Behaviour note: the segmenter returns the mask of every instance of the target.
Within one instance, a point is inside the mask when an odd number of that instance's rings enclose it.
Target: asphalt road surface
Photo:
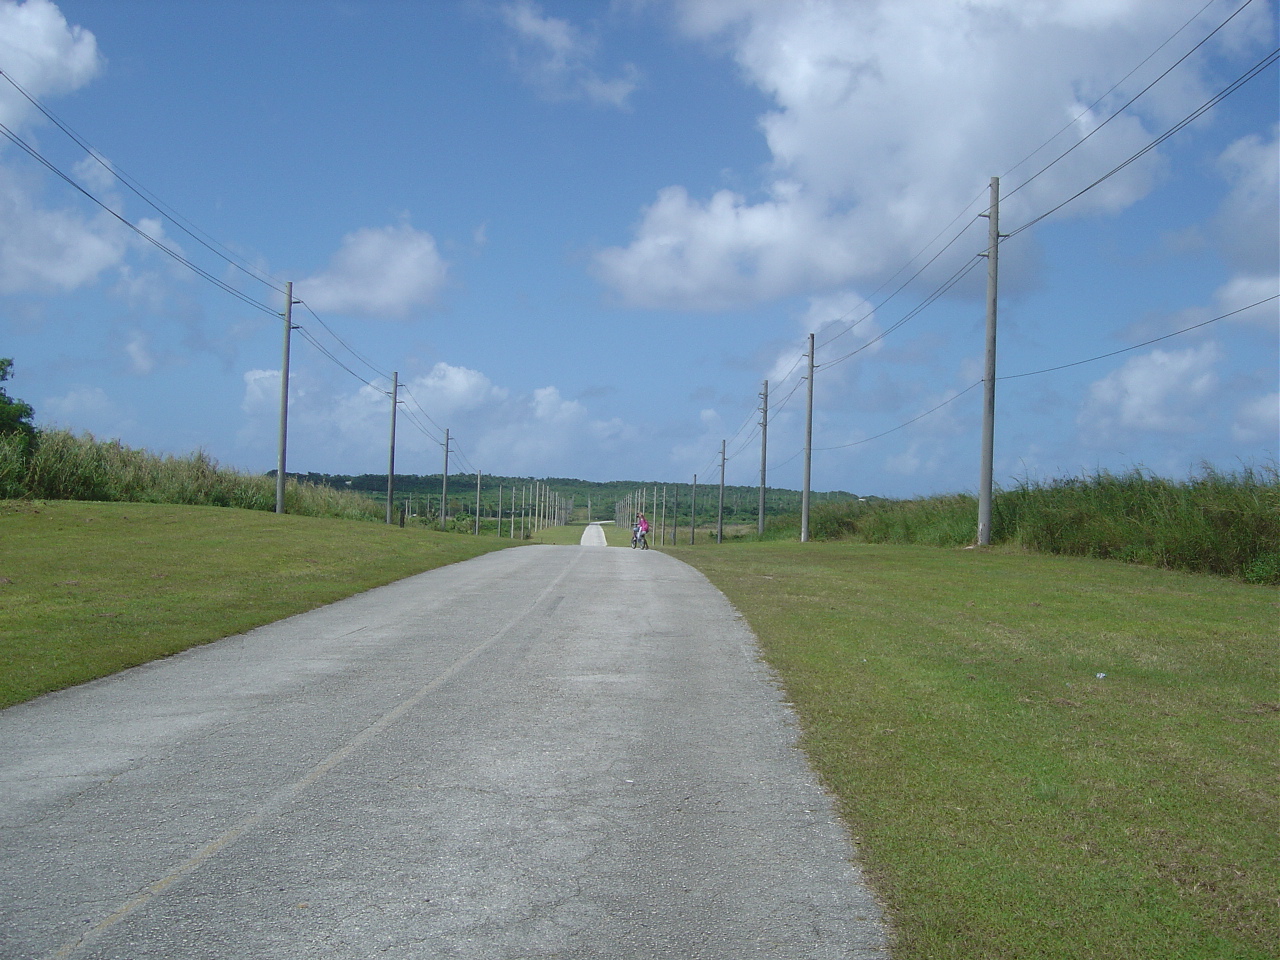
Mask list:
[[[55,958],[248,960],[320,958],[888,958],[880,911],[850,859],[853,851],[798,749],[790,715],[760,662],[752,635],[727,601],[695,571],[659,551],[528,545],[436,570],[264,628],[0,712],[0,958]]]

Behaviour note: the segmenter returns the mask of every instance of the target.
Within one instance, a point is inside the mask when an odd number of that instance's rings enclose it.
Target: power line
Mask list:
[[[1042,214],[1006,235],[1006,239],[1015,236],[1037,224],[1115,175],[1140,158],[1166,141],[1274,63],[1280,56],[1280,48],[1276,48],[1234,80],[1229,85],[1120,164],[1084,188]]]
[[[1193,331],[1270,302],[1280,299],[1280,293],[1219,316],[1146,341],[1100,355],[1044,369],[1018,374],[998,377],[997,380],[1008,380],[1029,377],[1065,369],[1097,361],[1128,352]]]
[[[376,366],[352,347],[331,328],[305,301],[299,299],[294,302],[303,306],[307,311],[340,346],[380,377],[390,380],[391,376]]]
[[[1048,164],[1020,184],[1012,190],[1005,194],[1004,199],[1011,197],[1024,187],[1028,185],[1082,145],[1100,131],[1112,121],[1125,112],[1128,108],[1192,55],[1197,51],[1215,35],[1224,28],[1238,15],[1254,1],[1252,0],[1245,0],[1245,2],[1187,52],[1164,71],[1134,96],[1081,138]],[[1185,29],[1186,23],[1178,32],[1180,33],[1181,29]],[[1151,58],[1149,57],[1142,62],[1144,63]],[[1073,124],[1081,118],[1078,116]],[[1055,139],[1061,132],[1060,130],[1059,134],[1055,134]],[[1101,97],[1094,105],[1098,102],[1101,102]],[[1201,13],[1206,8],[1202,8]],[[1166,44],[1174,38],[1172,37]],[[1135,72],[1139,67],[1135,67]],[[1198,18],[1199,13],[1195,14]],[[1116,89],[1113,85],[1112,90]]]
[[[275,309],[256,300],[205,270],[160,241],[114,210],[54,164],[4,124],[0,122],[0,133],[39,163],[146,241],[201,277],[250,306],[272,316],[280,315]]]
[[[823,368],[834,366],[849,359],[885,338],[925,310],[957,284],[982,260],[983,254],[975,254],[969,261],[933,291],[917,306],[878,335],[847,354],[822,364]]]
[[[4,71],[0,69],[0,75],[21,95],[83,150],[91,158],[154,210],[198,243],[233,267],[282,294],[284,289],[280,281],[244,264],[228,249],[174,210],[124,172],[105,160],[99,151],[81,137]]]
[[[445,428],[441,427],[426,411],[416,399],[405,384],[401,384],[401,392],[409,398],[417,408],[423,416],[439,430],[444,433]]]
[[[982,214],[977,214],[972,218],[936,253],[886,298],[858,319],[833,336],[818,345],[823,348],[843,336],[884,306],[920,276],[966,233],[968,229]],[[917,259],[962,216],[969,206],[965,207],[942,231],[926,244],[924,248],[872,293],[872,297],[912,264]],[[853,309],[842,316],[831,322],[839,322],[851,314]]]
[[[1162,42],[1152,52],[1092,103],[1034,150],[1003,173],[1001,179],[1006,178],[1064,133],[1073,127],[1091,111],[1100,104],[1179,35],[1218,0],[1209,0],[1176,31]],[[1251,0],[1246,0],[1246,5]]]
[[[376,390],[380,389],[350,368],[332,353],[328,348],[318,341],[308,329],[300,325],[293,326],[302,337],[322,354],[346,372],[361,382]]]
[[[978,380],[958,393],[934,407],[915,417],[879,434],[846,444],[838,445],[829,447],[815,448],[815,451],[827,451],[847,448],[860,445],[886,436],[904,428],[924,418],[955,401],[982,384],[983,380]]]

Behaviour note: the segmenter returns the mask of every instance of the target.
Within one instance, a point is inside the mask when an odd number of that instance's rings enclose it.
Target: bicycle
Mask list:
[[[637,548],[644,550],[650,549],[647,540],[647,535],[643,532],[639,532],[633,535],[632,544],[631,543],[633,549]]]

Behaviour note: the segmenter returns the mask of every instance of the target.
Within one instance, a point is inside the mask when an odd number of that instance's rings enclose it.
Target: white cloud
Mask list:
[[[116,438],[129,435],[136,430],[138,425],[131,411],[117,403],[101,387],[83,386],[74,388],[58,396],[44,397],[38,408],[41,422],[50,426],[61,427],[79,432],[86,431],[100,438]]]
[[[150,347],[149,337],[145,332],[138,330],[133,330],[123,349],[129,362],[130,372],[139,376],[145,376],[153,372],[157,365],[157,360]]]
[[[5,165],[0,168],[0,273],[0,293],[45,292],[74,289],[93,282],[106,269],[120,262],[128,247],[120,227],[104,213],[87,217],[73,208],[48,209],[40,202],[34,180]],[[0,67],[36,99],[49,99],[75,90],[92,80],[101,71],[102,64],[93,35],[78,26],[69,26],[56,6],[46,0],[29,0],[21,4],[0,0]],[[44,120],[33,105],[8,83],[0,79],[0,122],[15,130]]]
[[[1178,351],[1155,350],[1128,360],[1120,369],[1092,383],[1077,422],[1088,432],[1106,436],[1133,431],[1176,433],[1191,431],[1200,425],[1218,382],[1215,366],[1221,358],[1221,351],[1215,343],[1209,342],[1196,347]]]
[[[448,265],[440,256],[433,236],[405,224],[377,228],[363,228],[345,236],[341,246],[324,272],[295,284],[295,295],[317,310],[372,317],[404,317],[415,308],[434,304],[447,280]]]
[[[1233,439],[1240,442],[1262,442],[1270,445],[1273,454],[1280,442],[1280,393],[1272,393],[1242,404],[1237,412],[1232,428]]]
[[[100,72],[103,64],[93,34],[81,27],[68,25],[58,8],[48,0],[27,0],[23,3],[0,0],[0,62],[5,72],[35,98],[43,99],[69,93],[86,84]],[[0,121],[11,128],[17,127],[35,115],[35,108],[9,84],[0,80]]]
[[[598,42],[567,21],[548,16],[531,0],[517,0],[503,5],[498,9],[503,22],[515,35],[517,44],[511,55],[516,68],[543,96],[553,100],[582,100],[601,105],[624,108],[630,95],[638,87],[639,73],[632,64],[624,64],[618,77],[607,79],[592,66],[598,55]]]
[[[1251,276],[1241,275],[1233,278],[1214,293],[1220,315],[1259,303],[1280,293],[1280,276]],[[1275,327],[1280,319],[1280,306],[1274,301],[1243,313],[1231,319],[1241,322]]]
[[[1280,231],[1276,228],[1280,219],[1280,143],[1277,136],[1277,128],[1273,128],[1268,138],[1253,135],[1236,140],[1219,158],[1219,169],[1231,187],[1217,218],[1218,231],[1223,246],[1237,269],[1244,274],[1274,276],[1280,259]]]
[[[1159,59],[1092,110],[1086,108],[1196,11],[1195,0],[1058,1],[978,0],[968,3],[813,0],[804,4],[756,0],[684,0],[676,5],[682,30],[696,40],[728,46],[744,77],[776,104],[759,122],[774,159],[765,200],[755,201],[723,191],[704,201],[689,196],[682,186],[667,186],[644,212],[631,243],[599,252],[596,274],[629,304],[711,310],[767,300],[804,290],[880,278],[918,253],[957,213],[981,209],[987,182],[1069,124],[1068,133],[1014,174],[1006,190],[1078,140],[1163,67]],[[1001,206],[1004,221],[1013,223],[1055,205],[1146,143],[1157,125],[1204,99],[1204,73],[1186,67]],[[1065,209],[1061,216],[1118,212],[1148,193],[1162,162],[1154,152]],[[1271,13],[1262,9],[1241,14],[1260,38]]]
[[[1219,242],[1229,264],[1239,272],[1217,291],[1218,307],[1224,313],[1259,302],[1280,292],[1280,198],[1280,128],[1272,128],[1269,137],[1247,136],[1232,143],[1219,159],[1219,170],[1231,187],[1215,220]],[[1274,302],[1232,318],[1244,322],[1274,327],[1280,317],[1280,307]]]
[[[578,475],[587,471],[598,456],[628,449],[635,431],[617,419],[595,419],[581,402],[564,398],[557,387],[545,386],[522,395],[494,383],[482,372],[441,362],[424,375],[409,378],[401,387],[402,412],[397,431],[397,470],[410,473],[438,473],[442,464],[442,425],[451,431],[452,472],[469,472],[472,467],[528,475]],[[389,391],[366,385],[347,393],[297,375],[290,382],[289,469],[355,473],[385,471],[390,408]],[[243,424],[239,433],[240,444],[262,457],[273,450],[278,423],[279,371],[253,369],[244,374]]]
[[[120,262],[128,247],[128,240],[105,214],[87,219],[75,210],[55,210],[42,207],[34,197],[30,184],[12,174],[7,168],[0,166],[0,222],[5,226],[0,232],[0,293],[35,291],[71,290],[93,282],[105,270]]]

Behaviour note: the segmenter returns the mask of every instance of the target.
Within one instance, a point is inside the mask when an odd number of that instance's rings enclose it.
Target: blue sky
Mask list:
[[[728,482],[754,484],[759,474],[758,392],[770,379],[769,484],[797,487],[801,479],[806,335],[817,333],[813,486],[889,497],[977,489],[983,343],[987,182],[1002,178],[999,347],[996,482],[1138,467],[1181,478],[1205,462],[1224,469],[1275,461],[1280,417],[1278,328],[1277,69],[1273,63],[1188,126],[1043,220],[1020,230],[1146,148],[1277,48],[1275,0],[845,0],[754,0],[205,2],[0,0],[0,68],[98,154],[96,161],[1,79],[0,123],[140,230],[244,295],[239,299],[166,255],[7,140],[0,140],[0,355],[16,359],[9,392],[33,404],[39,422],[176,455],[202,449],[227,466],[262,472],[275,466],[284,280],[295,284],[288,466],[291,471],[386,472],[390,373],[409,389],[398,430],[397,471],[438,473],[445,427],[457,441],[450,469],[510,475],[677,481],[718,477],[720,442],[729,441]],[[228,253],[220,258],[121,184],[107,169],[120,171]],[[1017,376],[1121,350],[1259,304],[1181,335],[1049,374]]]

